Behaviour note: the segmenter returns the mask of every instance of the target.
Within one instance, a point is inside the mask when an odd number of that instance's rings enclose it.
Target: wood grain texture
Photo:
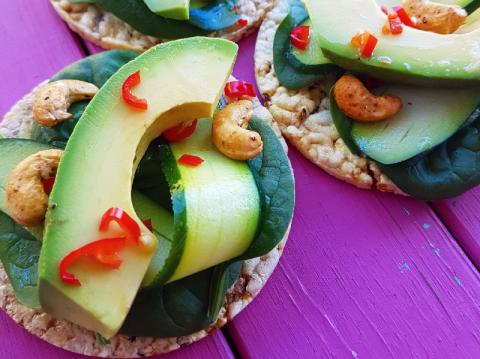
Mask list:
[[[1,11],[0,16],[0,35],[1,43],[0,73],[2,73],[0,111],[0,119],[16,101],[36,85],[52,75],[60,68],[74,61],[83,55],[78,43],[74,39],[66,26],[58,17],[47,1],[0,0]]]
[[[480,269],[480,188],[478,187],[458,197],[448,200],[433,202],[432,206],[450,231],[475,265]]]
[[[279,267],[257,300],[228,327],[243,358],[480,358],[480,289],[478,273],[428,205],[408,198],[357,189],[334,179],[316,168],[292,149],[290,155],[296,175],[297,207],[290,239]]]

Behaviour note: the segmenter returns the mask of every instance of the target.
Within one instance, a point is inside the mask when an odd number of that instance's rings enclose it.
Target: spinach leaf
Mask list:
[[[132,51],[118,50],[113,50],[100,53],[86,58],[74,63],[58,73],[50,81],[55,81],[65,79],[75,79],[95,84],[99,88],[103,86],[106,81],[125,64],[138,56],[138,53]],[[34,123],[32,134],[32,139],[42,143],[54,146],[60,148],[65,148],[67,142],[77,123],[88,104],[88,101],[76,102],[70,106],[69,111],[73,115],[71,119],[51,128],[45,127]]]
[[[330,111],[333,122],[340,136],[346,145],[352,153],[357,155],[361,153],[360,149],[358,147],[351,137],[351,133],[353,122],[349,117],[345,116],[338,106],[333,95],[334,87],[332,87],[329,97]]]
[[[294,179],[288,158],[284,151],[280,142],[274,132],[266,123],[259,119],[254,118],[250,121],[249,128],[257,132],[261,135],[264,146],[262,153],[253,159],[248,161],[248,164],[254,177],[260,192],[261,202],[261,216],[256,235],[246,252],[242,255],[240,259],[248,259],[258,257],[266,254],[274,248],[283,238],[290,224],[293,214],[295,199]]]
[[[157,15],[151,11],[144,2],[144,0],[95,0],[95,3],[103,9],[112,13],[117,17],[124,21],[143,34],[156,37],[163,39],[176,39],[197,36],[207,35],[209,31],[201,29],[187,21],[168,19]]]
[[[40,308],[37,289],[38,279],[38,262],[40,251],[41,243],[22,227],[18,225],[8,216],[0,211],[0,258],[18,300],[24,305],[31,308]]]
[[[218,315],[218,310],[212,321],[209,310],[210,287],[216,279],[215,268],[210,268],[183,279],[169,284],[162,287],[143,291],[138,294],[121,330],[122,334],[137,336],[144,336],[167,337],[188,335],[205,328],[215,320]],[[219,294],[223,300],[227,288],[235,282],[240,272],[241,263],[235,263],[227,267],[228,281]]]
[[[291,5],[290,12],[280,25],[275,34],[273,46],[273,64],[277,78],[282,85],[291,90],[297,90],[311,85],[325,77],[323,74],[318,74],[304,73],[292,66],[287,57],[290,47],[290,36],[292,29],[300,24],[308,18],[308,15],[301,1],[299,0],[291,0]]]

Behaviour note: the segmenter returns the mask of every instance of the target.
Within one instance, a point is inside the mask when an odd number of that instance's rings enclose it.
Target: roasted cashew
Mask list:
[[[92,98],[97,93],[98,89],[94,84],[77,80],[61,80],[49,83],[40,90],[36,96],[32,111],[35,119],[39,124],[47,127],[51,127],[56,125],[71,118],[72,114],[67,111],[70,105],[75,102]]]
[[[45,193],[42,181],[55,175],[63,151],[51,149],[39,152],[28,157],[18,164],[9,176],[6,190],[7,202],[7,206],[9,214],[17,223],[23,226],[30,227],[38,225],[44,220],[46,211],[48,206],[48,195]]]
[[[241,100],[228,105],[217,113],[214,117],[212,127],[212,140],[218,150],[228,157],[235,160],[247,160],[253,158],[262,152],[263,148],[263,142],[260,135],[256,131],[251,131],[246,129],[253,114],[253,103],[248,100]]]
[[[336,83],[334,89],[334,95],[337,105],[344,114],[355,120],[363,122],[376,122],[385,120],[392,117],[402,109],[402,101],[399,97],[387,95],[381,96],[376,96],[369,91],[359,79],[352,75],[343,75]]]
[[[463,9],[456,5],[450,5],[432,2],[428,0],[404,0],[404,6],[406,11],[412,19],[416,27],[421,30],[433,32],[441,34],[450,34],[454,32],[465,23],[468,13]]]

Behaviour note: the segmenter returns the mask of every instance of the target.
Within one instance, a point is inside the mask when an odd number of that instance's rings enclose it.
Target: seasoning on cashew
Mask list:
[[[433,32],[441,34],[451,34],[464,24],[467,18],[467,12],[459,6],[438,3],[427,0],[404,0],[404,6],[405,10],[412,19],[415,25],[415,27],[421,30]]]
[[[8,213],[19,224],[26,227],[31,227],[42,223],[45,217],[48,205],[48,196],[45,192],[43,185],[43,180],[50,178],[55,174],[63,151],[53,149],[38,152],[28,157],[18,164],[9,176],[6,191]]]
[[[391,118],[401,110],[402,106],[402,101],[399,97],[387,95],[381,96],[376,96],[369,91],[359,79],[352,75],[343,75],[336,83],[334,89],[334,96],[340,110],[346,115],[354,120],[364,122],[376,122],[385,120]]]
[[[71,118],[72,114],[67,111],[72,103],[83,100],[91,99],[98,92],[98,87],[90,83],[77,80],[60,80],[46,84],[36,95],[32,111],[33,111],[33,116],[38,123],[47,127],[51,127],[56,125]]]
[[[253,103],[248,100],[241,100],[236,102],[231,103],[217,113],[214,117],[212,127],[212,138],[213,142],[220,152],[232,159],[237,160],[247,160],[253,158],[262,152],[263,148],[263,142],[260,135],[257,132],[246,129],[253,114]]]

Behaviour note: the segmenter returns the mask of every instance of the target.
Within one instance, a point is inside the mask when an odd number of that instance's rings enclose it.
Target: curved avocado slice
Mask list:
[[[144,0],[145,3],[151,11],[158,15],[162,16],[166,18],[177,20],[189,20],[189,14],[190,0]]]
[[[141,222],[134,212],[130,192],[136,164],[141,158],[151,140],[180,122],[212,116],[225,83],[231,72],[237,52],[237,45],[226,40],[206,38],[191,38],[159,45],[146,52],[121,68],[100,90],[87,107],[69,140],[57,173],[56,183],[50,197],[39,269],[39,291],[42,308],[56,317],[64,318],[109,338],[117,332],[127,314],[156,249],[156,238],[142,225],[142,247],[128,246],[121,252],[124,262],[118,271],[108,271],[92,266],[77,266],[73,269],[82,283],[81,287],[72,287],[64,284],[58,277],[58,266],[63,257],[72,251],[99,238],[114,236],[115,232],[99,233],[98,226],[104,212],[111,207],[121,208],[131,215],[136,221]],[[141,71],[142,82],[133,90],[136,96],[147,99],[149,106],[147,111],[139,112],[126,105],[121,98],[121,88],[126,78],[136,71]]]
[[[353,121],[351,129],[351,138],[362,152],[375,161],[385,164],[391,164],[404,161],[432,148],[449,138],[462,127],[471,114],[480,106],[480,102],[478,89],[456,89],[426,88],[396,85],[392,85],[382,89],[382,92],[396,95],[402,99],[404,105],[401,111],[392,118],[385,121],[374,123],[365,123]]]
[[[347,0],[305,0],[313,25],[313,31],[317,32],[324,55],[343,68],[356,72],[361,72],[380,79],[420,85],[443,86],[453,87],[480,84],[480,29],[464,34],[442,35],[405,27],[401,36],[385,36],[381,34],[382,27],[388,19],[374,0],[355,1]],[[361,31],[367,31],[375,35],[379,41],[371,58],[360,58],[357,49],[351,46],[351,39]]]

